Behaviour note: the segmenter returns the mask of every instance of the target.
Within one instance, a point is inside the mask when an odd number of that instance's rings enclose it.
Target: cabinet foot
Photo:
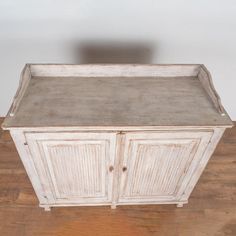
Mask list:
[[[184,204],[182,203],[178,203],[176,206],[179,208],[183,207]]]
[[[47,206],[45,206],[44,209],[46,211],[51,211],[51,207]]]
[[[111,209],[116,209],[116,205],[111,205]]]

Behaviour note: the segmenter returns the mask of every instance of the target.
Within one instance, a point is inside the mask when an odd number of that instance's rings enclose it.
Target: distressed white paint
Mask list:
[[[37,172],[44,189],[45,194],[51,204],[63,202],[91,203],[104,202],[111,202],[113,178],[113,172],[108,170],[110,166],[114,166],[115,152],[115,134],[111,133],[29,133],[25,133],[26,138],[31,154],[31,158],[34,163]]]
[[[10,130],[20,155],[40,202],[40,206],[48,210],[53,206],[75,206],[110,205],[114,209],[117,205],[150,204],[176,204],[180,207],[188,202],[189,197],[223,132],[224,128],[211,129],[202,127],[201,131],[197,130],[177,130],[135,131],[135,132],[123,130],[119,132],[111,131],[106,133],[102,132],[96,133],[76,131],[57,130],[58,132],[38,132]],[[96,171],[100,171],[100,177]]]
[[[121,178],[119,202],[131,202],[135,201],[140,202],[152,202],[166,200],[178,201],[183,192],[183,188],[195,171],[195,169],[201,159],[211,137],[213,132],[211,131],[207,131],[203,132],[164,132],[128,133],[125,140],[125,148],[122,166],[127,168],[127,170],[123,172]]]
[[[117,65],[41,65],[33,65],[27,64],[23,70],[21,83],[14,99],[13,104],[2,126],[5,129],[16,127],[23,127],[80,126],[88,127],[95,126],[189,126],[231,126],[232,122],[226,113],[222,105],[219,97],[212,83],[210,74],[203,65],[147,65],[143,64]],[[73,108],[69,106],[73,103]]]
[[[215,90],[208,72],[202,74],[203,65],[111,65],[81,66],[72,65],[37,65],[33,66],[27,65],[12,106],[3,124],[3,128],[9,129],[38,198],[40,206],[48,210],[53,206],[69,206],[110,205],[114,209],[117,205],[132,204],[176,204],[180,207],[187,203],[191,192],[196,184],[226,127],[232,127],[232,122],[226,113],[224,117],[220,116],[225,111]],[[97,99],[101,99],[96,90],[102,75],[110,82],[112,76],[123,76],[112,78],[117,80],[117,88],[121,90],[121,85],[124,81],[131,80],[133,86],[139,87],[138,81],[146,74],[151,77],[151,81],[146,79],[145,83],[149,91],[158,79],[166,82],[162,84],[163,97],[166,103],[155,103],[160,107],[141,117],[138,109],[132,111],[131,116],[139,122],[134,125],[123,123],[122,117],[116,116],[112,125],[106,124],[100,125],[100,119],[106,120],[101,116],[92,117],[93,126],[78,126],[82,114],[73,116],[72,122],[76,122],[66,126],[66,119],[61,123],[60,117],[56,116],[51,120],[52,124],[37,125],[40,120],[35,114],[28,114],[29,120],[24,120],[25,124],[18,127],[19,119],[23,120],[19,111],[24,111],[26,103],[23,96],[29,96],[31,86],[27,86],[32,69],[37,74],[54,77],[41,77],[46,81],[50,79],[57,83],[56,75],[61,79],[68,75],[73,76],[87,73],[87,78],[83,83],[90,81],[93,94]],[[189,94],[189,80],[192,80],[190,88],[199,87],[192,103],[200,105],[202,115],[207,114],[209,108],[213,115],[213,120],[207,116],[200,117],[202,124],[197,123],[200,113],[195,113],[194,119],[189,119],[186,113],[181,114],[184,124],[180,125],[180,119],[170,115],[176,107],[168,105],[168,93],[170,89],[168,79],[177,86],[180,81],[181,73],[189,75],[182,81],[181,91],[175,99],[181,99],[183,105],[187,104],[185,108],[186,112],[192,114],[196,107],[189,106],[188,101],[193,94]],[[154,126],[146,123],[146,117],[156,118]],[[89,99],[83,112],[88,112],[93,104]],[[39,96],[32,93],[30,101],[38,103]],[[156,102],[154,95],[147,98],[149,103]],[[204,97],[204,101],[210,104],[205,109],[200,97]],[[72,85],[78,86],[78,77],[74,77]],[[160,123],[165,119],[170,122],[167,126]],[[74,109],[78,94],[72,102]],[[133,106],[137,105],[138,100],[133,100]],[[137,96],[143,90],[136,89]],[[214,123],[217,118],[223,123]],[[42,118],[50,120],[50,115]],[[51,93],[53,102],[55,93]],[[33,120],[36,125],[29,125]],[[110,91],[109,85],[105,92]],[[66,108],[59,104],[62,110]],[[160,110],[167,113],[160,114]],[[117,109],[113,105],[111,109]],[[122,105],[120,109],[126,109]],[[12,119],[16,120],[11,124]],[[133,94],[123,94],[128,96]],[[61,116],[65,115],[62,111]],[[63,95],[60,99],[64,99]],[[158,119],[162,115],[162,119]]]
[[[176,76],[197,76],[201,66],[196,64],[194,65],[187,64],[179,65],[169,64],[158,65],[152,64],[148,65],[134,64],[125,64],[121,65],[117,64],[102,64],[96,65],[98,64],[82,65],[59,65],[61,64],[54,65],[46,64],[42,65],[32,64],[28,66],[30,66],[31,76],[46,77],[54,76],[59,77],[69,77],[73,76],[86,77],[113,77],[117,76],[122,77],[144,77],[157,76],[161,77],[161,76],[165,77]]]

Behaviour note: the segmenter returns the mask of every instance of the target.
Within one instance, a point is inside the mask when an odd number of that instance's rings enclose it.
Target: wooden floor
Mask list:
[[[137,236],[141,235],[188,236],[205,236],[209,235],[220,236],[236,236],[236,128],[227,131],[218,146],[215,152],[189,200],[189,204],[180,209],[173,205],[126,206],[119,207],[115,210],[112,210],[108,207],[75,207],[53,208],[51,212],[46,212],[41,208],[38,207],[38,202],[34,192],[8,132],[0,131],[0,236],[42,235],[47,236],[64,235],[75,236],[79,235],[84,236],[88,236],[92,235],[99,236],[116,236],[120,235]]]

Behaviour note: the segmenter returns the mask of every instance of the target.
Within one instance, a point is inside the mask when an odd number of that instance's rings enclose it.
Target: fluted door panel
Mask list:
[[[200,160],[210,138],[212,134],[211,132],[185,133],[187,132],[173,133],[158,132],[156,133],[148,133],[144,134],[140,133],[130,133],[126,135],[123,161],[122,163],[120,193],[119,202],[145,201],[170,200],[175,200],[180,196],[183,191],[184,187],[188,182],[197,165]]]
[[[32,157],[40,178],[45,190],[45,196],[50,198],[56,202],[66,202],[68,201],[85,203],[102,202],[100,201],[110,202],[112,194],[112,185],[113,173],[109,171],[109,167],[114,165],[115,151],[115,134],[84,133],[70,134],[69,133],[57,134],[33,134],[26,134]]]

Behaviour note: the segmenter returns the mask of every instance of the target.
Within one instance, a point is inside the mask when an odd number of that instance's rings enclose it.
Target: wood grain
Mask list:
[[[7,118],[4,125],[8,127],[53,127],[82,126],[84,127],[93,126],[97,127],[102,126],[189,126],[231,126],[231,120],[226,116],[221,116],[212,103],[197,77],[136,77],[130,77],[126,78],[118,77],[87,78],[83,77],[65,77],[61,78],[53,77],[33,77],[30,82],[15,116]]]
[[[77,127],[126,126],[153,126],[157,127],[164,126],[219,126],[232,127],[232,122],[221,104],[219,96],[215,90],[209,73],[203,65],[141,65],[137,64],[109,65],[104,64],[100,65],[35,65],[30,64],[25,67],[20,85],[11,109],[3,124],[3,128],[8,129],[18,127]]]
[[[139,76],[143,77],[156,76],[197,76],[198,72],[201,65],[197,64],[135,64],[84,64],[80,65],[56,64],[31,64],[30,68],[32,76],[49,77],[70,77],[74,76],[79,77],[121,77],[134,77]]]
[[[0,235],[17,236],[30,236],[34,235],[57,236],[75,235],[88,236],[92,235],[103,236],[134,235],[187,236],[191,235],[196,236],[236,236],[236,132],[236,128],[226,131],[207,167],[189,200],[189,204],[179,209],[171,205],[122,206],[119,206],[115,211],[110,209],[110,207],[73,207],[55,208],[49,213],[38,207],[38,201],[36,196],[15,148],[14,144],[7,131],[0,131]]]

